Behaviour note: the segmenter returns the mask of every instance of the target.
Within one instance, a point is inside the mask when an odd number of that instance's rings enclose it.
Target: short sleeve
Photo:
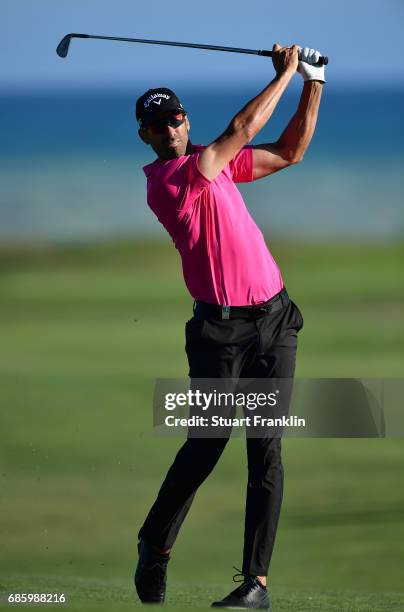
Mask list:
[[[201,193],[205,189],[210,185],[211,181],[201,173],[198,167],[198,160],[201,152],[197,152],[186,157],[184,163],[178,166],[169,181],[171,183],[170,187],[175,186],[177,204],[176,208],[182,208],[187,205],[192,203]]]
[[[253,181],[253,145],[247,145],[241,149],[233,159],[229,162],[229,166],[232,177],[234,182],[237,183],[249,182]]]
[[[199,153],[194,153],[191,155],[187,155],[182,163],[177,166],[172,174],[166,178],[166,194],[173,203],[177,211],[185,211],[203,191],[210,185],[211,181],[202,174],[198,167],[198,161]]]
[[[149,205],[158,216],[160,220],[179,219],[202,193],[204,190],[208,189],[211,181],[200,172],[197,162],[200,152],[166,162],[151,176],[148,182],[148,201]]]

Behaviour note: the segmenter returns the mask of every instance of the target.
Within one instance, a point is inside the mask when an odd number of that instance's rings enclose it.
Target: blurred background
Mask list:
[[[181,441],[153,436],[151,410],[154,379],[186,376],[184,322],[191,316],[192,302],[183,285],[179,257],[166,233],[146,205],[143,167],[155,157],[139,140],[134,115],[134,102],[149,86],[173,87],[190,115],[192,142],[207,144],[221,132],[233,115],[273,77],[272,61],[259,57],[102,41],[73,40],[67,59],[57,57],[55,47],[68,31],[270,49],[274,42],[314,47],[330,57],[318,126],[304,163],[240,189],[283,273],[286,286],[304,314],[305,325],[300,338],[297,376],[395,378],[403,377],[404,305],[403,118],[403,58],[401,44],[404,11],[401,0],[339,2],[314,10],[296,0],[274,7],[258,0],[172,6],[159,0],[137,6],[128,0],[68,2],[3,0],[0,5],[0,162],[0,341],[0,478],[1,502],[0,590],[53,590],[70,592],[75,610],[120,610],[138,605],[131,586],[138,530]],[[401,440],[289,439],[284,441],[286,488],[281,523],[270,576],[275,610],[402,610],[404,448]],[[192,605],[201,607],[230,590],[232,566],[240,564],[246,470],[243,440],[231,440],[217,469],[201,489],[178,540],[170,570],[169,604],[175,609]],[[302,81],[298,74],[256,142],[276,140],[296,108]]]

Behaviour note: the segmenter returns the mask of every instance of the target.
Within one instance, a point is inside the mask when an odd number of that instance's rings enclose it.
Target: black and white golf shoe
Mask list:
[[[233,582],[240,582],[240,580],[236,580],[236,577],[241,576],[242,578],[242,584],[223,599],[212,603],[212,607],[227,609],[270,609],[270,603],[267,588],[263,586],[255,576],[250,576],[240,573],[233,576]]]
[[[138,544],[139,557],[135,573],[134,580],[135,586],[140,600],[145,603],[163,604],[165,599],[167,571],[167,566],[171,556],[161,554],[154,550],[145,540],[141,539]]]

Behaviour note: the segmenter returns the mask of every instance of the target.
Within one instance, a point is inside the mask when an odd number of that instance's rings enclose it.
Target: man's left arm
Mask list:
[[[297,110],[278,140],[273,143],[253,145],[253,161],[254,165],[253,180],[257,180],[301,161],[312,139],[317,121],[323,85],[325,81],[324,74],[324,67],[320,67],[303,62],[299,62],[298,70],[302,75],[305,82]],[[303,57],[316,63],[316,59],[320,54],[314,50],[305,48],[302,52]]]

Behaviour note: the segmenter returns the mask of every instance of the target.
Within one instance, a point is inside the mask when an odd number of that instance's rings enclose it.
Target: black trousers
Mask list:
[[[190,378],[292,378],[294,374],[297,345],[297,334],[303,325],[302,315],[295,304],[290,300],[281,309],[253,319],[237,319],[223,320],[202,318],[195,316],[186,324],[186,350],[190,367],[189,374]],[[248,471],[246,498],[243,561],[242,570],[245,574],[267,576],[274,545],[283,494],[283,470],[281,458],[281,439],[269,438],[246,438]],[[156,499],[138,535],[160,548],[172,548],[182,523],[186,517],[198,488],[214,468],[228,442],[228,438],[188,438],[177,454],[160,489]]]

